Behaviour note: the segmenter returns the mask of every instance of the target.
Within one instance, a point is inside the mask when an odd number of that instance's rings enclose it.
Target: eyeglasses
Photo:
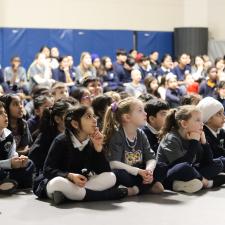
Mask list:
[[[91,97],[93,96],[86,95],[87,96],[82,96],[83,101],[84,100],[93,98]]]

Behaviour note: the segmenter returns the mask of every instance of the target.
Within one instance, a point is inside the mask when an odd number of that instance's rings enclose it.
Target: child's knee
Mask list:
[[[116,180],[116,175],[112,172],[106,172],[101,174],[105,177],[104,178],[105,182],[111,186],[114,186],[116,184],[117,178]]]

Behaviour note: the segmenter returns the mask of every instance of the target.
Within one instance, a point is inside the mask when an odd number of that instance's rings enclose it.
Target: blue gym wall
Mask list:
[[[4,67],[8,65],[12,56],[17,55],[21,57],[24,66],[26,69],[30,65],[39,49],[44,45],[51,47],[55,46],[59,48],[61,55],[73,55],[74,59],[75,65],[79,64],[79,59],[81,52],[86,51],[93,53],[97,53],[101,56],[108,55],[115,61],[116,48],[123,48],[128,51],[133,48],[133,31],[121,30],[88,30],[66,29],[42,29],[20,28],[0,28],[0,64]],[[137,50],[147,55],[153,50],[157,50],[161,56],[166,53],[173,55],[173,32],[163,32],[141,31],[137,31]]]

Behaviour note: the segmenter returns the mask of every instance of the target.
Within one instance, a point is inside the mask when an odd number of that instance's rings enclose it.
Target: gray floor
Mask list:
[[[191,225],[220,225],[225,224],[225,187],[217,190],[203,191],[196,195],[191,195],[179,194],[168,192],[160,196],[152,195],[128,198],[123,201],[113,202],[72,203],[65,204],[59,207],[51,206],[50,202],[45,202],[37,200],[34,195],[21,193],[10,197],[6,197],[0,196],[0,225],[34,225],[38,224],[47,225],[55,225],[59,224],[64,225],[69,224],[78,225],[107,225],[111,224],[140,225],[171,225]]]

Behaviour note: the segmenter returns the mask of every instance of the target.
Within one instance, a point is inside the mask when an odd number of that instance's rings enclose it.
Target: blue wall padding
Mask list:
[[[42,29],[20,28],[0,28],[0,64],[4,67],[9,65],[11,57],[18,54],[21,57],[24,67],[28,68],[35,56],[42,46],[46,45],[53,48],[55,46],[59,48],[61,55],[72,55],[76,66],[79,62],[81,52],[86,51],[99,54],[100,57],[106,55],[110,56],[114,61],[115,58],[116,49],[123,48],[128,51],[133,48],[133,31],[117,30],[87,30],[65,29]],[[173,55],[173,32],[137,32],[137,50],[148,55],[153,50],[157,50],[160,54],[169,53]]]
[[[160,54],[160,58],[165,54],[167,53],[173,56],[173,32],[155,32],[143,31],[139,31],[141,32],[137,32],[137,43],[138,49],[141,53],[142,52],[147,55],[153,51],[157,50]]]

